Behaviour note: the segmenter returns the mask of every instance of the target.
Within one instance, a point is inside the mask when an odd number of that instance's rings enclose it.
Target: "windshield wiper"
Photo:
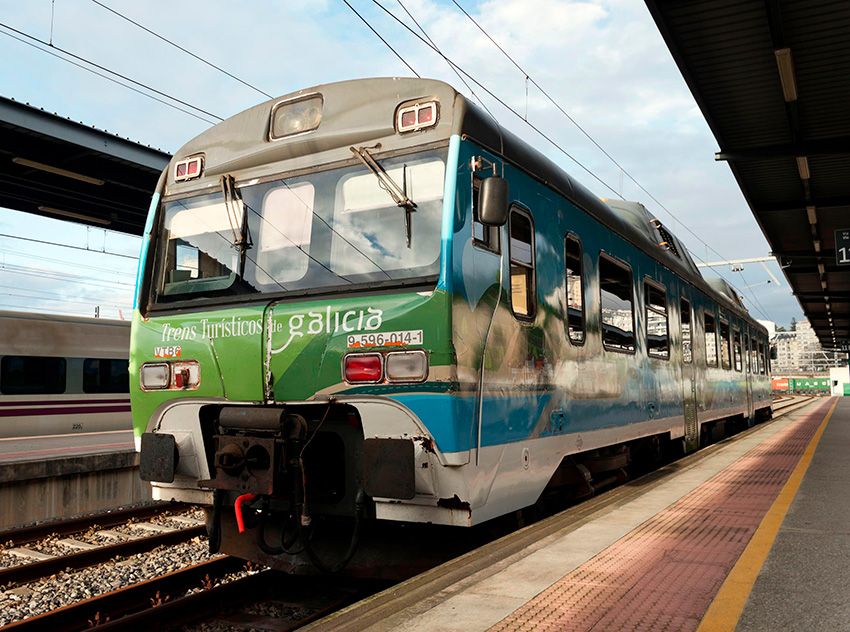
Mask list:
[[[403,181],[401,187],[392,179],[386,171],[374,158],[366,147],[353,147],[349,148],[360,160],[378,179],[379,186],[387,192],[398,206],[405,209],[405,223],[406,243],[407,247],[411,248],[411,213],[416,210],[416,205],[407,194],[406,164],[403,168]],[[371,149],[377,149],[381,145],[376,145]]]
[[[232,246],[240,251],[240,255],[244,257],[245,251],[253,246],[247,220],[247,211],[235,186],[234,177],[224,174],[221,178],[221,185],[227,217],[233,234]]]

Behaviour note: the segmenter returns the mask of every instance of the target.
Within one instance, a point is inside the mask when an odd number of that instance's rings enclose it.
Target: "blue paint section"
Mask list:
[[[461,141],[459,135],[453,135],[450,139],[446,167],[442,217],[441,242],[441,262],[440,275],[437,288],[451,293],[452,286],[451,259],[453,228],[456,204],[456,189],[458,165],[458,158]]]
[[[146,259],[150,242],[154,219],[159,204],[160,198],[159,192],[155,192],[152,197],[143,233],[137,268],[133,307],[134,311],[138,306],[139,298],[142,282],[142,276],[144,272]]]

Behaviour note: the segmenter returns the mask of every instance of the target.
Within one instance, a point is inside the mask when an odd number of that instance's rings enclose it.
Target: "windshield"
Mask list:
[[[407,246],[406,209],[399,207],[372,172],[362,165],[304,175],[238,188],[234,199],[227,203],[222,192],[165,202],[155,289],[157,302],[236,294],[299,291],[318,288],[338,288],[357,284],[406,279],[438,274],[446,155],[444,149],[379,160],[389,176],[398,183],[405,183],[407,195],[416,205],[409,218],[411,240]]]

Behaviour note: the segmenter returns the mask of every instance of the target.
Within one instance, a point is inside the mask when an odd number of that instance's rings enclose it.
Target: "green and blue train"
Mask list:
[[[384,77],[320,85],[263,103],[217,124],[178,150],[157,185],[145,230],[131,338],[131,400],[143,478],[152,481],[155,498],[192,502],[208,508],[213,547],[284,568],[306,557],[328,570],[351,560],[363,525],[394,521],[468,527],[528,506],[548,491],[565,490],[578,496],[627,471],[634,458],[665,443],[693,451],[732,424],[749,424],[772,413],[767,331],[750,316],[735,291],[722,281],[704,279],[681,242],[639,203],[603,201],[444,82]],[[320,565],[313,528],[320,521],[335,521],[351,544]]]

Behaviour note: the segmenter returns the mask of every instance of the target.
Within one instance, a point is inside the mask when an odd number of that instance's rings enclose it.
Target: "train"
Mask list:
[[[128,367],[130,336],[130,321],[5,311],[0,311],[0,439],[95,432],[132,430]]]
[[[640,203],[599,199],[540,152],[516,136],[448,84],[428,79],[374,78],[317,85],[262,103],[211,127],[178,150],[158,182],[145,228],[131,335],[131,397],[142,479],[151,481],[155,498],[196,503],[208,510],[211,548],[287,570],[389,567],[393,562],[381,556],[382,539],[364,535],[391,525],[429,525],[451,541],[443,529],[473,527],[533,505],[546,493],[585,495],[627,474],[633,463],[662,449],[691,450],[772,415],[768,332],[751,317],[735,290],[721,279],[704,279],[680,240]]]

